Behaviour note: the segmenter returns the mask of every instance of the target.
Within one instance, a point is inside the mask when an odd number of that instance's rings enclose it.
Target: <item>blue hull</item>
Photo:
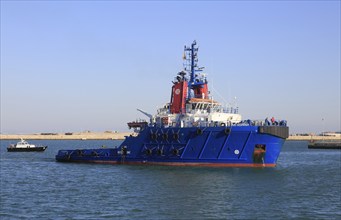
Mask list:
[[[127,137],[118,148],[81,149],[73,150],[60,150],[56,156],[56,160],[62,162],[106,163],[109,164],[131,164],[162,165],[187,166],[221,166],[254,167],[275,166],[283,144],[288,135],[288,127],[284,126],[251,126],[214,127],[196,128],[197,127],[181,128],[165,128],[147,127],[140,132],[137,137],[131,136]]]

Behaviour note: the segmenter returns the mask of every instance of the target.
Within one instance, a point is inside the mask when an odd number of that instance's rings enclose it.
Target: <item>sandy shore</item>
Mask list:
[[[67,133],[49,134],[0,134],[0,140],[18,140],[22,138],[26,140],[123,140],[127,136],[131,135],[131,132],[117,132],[119,133],[111,132],[79,132],[77,133],[73,133],[65,134]],[[289,136],[288,141],[303,140],[307,141],[316,140],[340,140],[341,137],[327,136]]]
[[[118,133],[108,132],[78,132],[80,133],[64,134],[66,133],[60,134],[7,134],[0,134],[0,140],[14,140],[18,139],[19,140],[22,138],[26,140],[122,140],[127,136],[131,135],[133,133],[129,132],[122,132]]]
[[[308,141],[315,140],[313,141],[320,140],[339,140],[340,142],[341,138],[340,136],[288,136],[290,137],[286,140],[292,141],[291,140],[293,141],[298,140],[304,140]]]

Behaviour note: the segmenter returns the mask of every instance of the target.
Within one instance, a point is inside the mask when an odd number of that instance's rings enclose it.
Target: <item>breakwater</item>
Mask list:
[[[339,140],[326,140],[322,141],[313,141],[308,144],[308,148],[313,149],[341,149],[341,141]]]

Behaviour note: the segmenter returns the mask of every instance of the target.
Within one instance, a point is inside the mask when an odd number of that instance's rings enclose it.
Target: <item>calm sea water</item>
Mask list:
[[[0,219],[160,219],[286,219],[290,218],[305,219],[341,219],[341,150],[309,150],[306,142],[286,142],[284,146],[276,168],[222,168],[139,166],[59,163],[55,161],[54,157],[59,149],[69,149],[98,147],[104,145],[111,147],[119,145],[119,141],[59,141],[42,140],[29,143],[48,145],[48,149],[42,153],[6,153],[6,146],[17,141],[1,141],[0,153],[1,177],[0,194],[1,198],[0,209]]]

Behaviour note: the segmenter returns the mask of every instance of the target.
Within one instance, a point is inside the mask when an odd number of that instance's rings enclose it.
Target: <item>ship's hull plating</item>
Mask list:
[[[233,127],[179,128],[163,128],[147,127],[136,136],[131,136],[127,137],[118,148],[81,149],[73,150],[60,150],[56,156],[56,160],[62,162],[78,162],[95,163],[118,164],[137,164],[156,165],[179,166],[198,166],[243,167],[263,167],[267,166],[271,167],[275,166],[283,144],[288,133],[288,127],[273,126],[274,130],[270,126],[266,128],[258,126],[231,126]]]

